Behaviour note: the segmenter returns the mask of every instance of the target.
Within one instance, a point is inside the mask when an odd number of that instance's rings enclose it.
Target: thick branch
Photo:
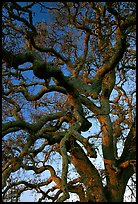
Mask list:
[[[6,62],[6,66],[9,67],[14,67],[16,70],[18,67],[18,66],[24,63],[28,62],[35,63],[37,61],[42,62],[42,60],[41,56],[37,53],[29,51],[23,53],[15,54],[11,52],[6,50],[7,49],[2,49],[2,59]]]
[[[82,180],[82,181],[86,187],[87,191],[87,195],[89,199],[88,198],[87,202],[106,202],[105,196],[103,192],[103,189],[100,177],[98,172],[95,168],[94,166],[90,161],[82,149],[76,142],[74,145],[74,148],[72,148],[70,153],[71,155],[71,161],[80,175]]]
[[[61,117],[66,113],[62,112],[58,112],[58,113],[46,115],[42,116],[38,122],[34,124],[32,124],[25,122],[21,120],[14,121],[5,123],[1,126],[3,126],[2,131],[3,129],[3,132],[9,129],[9,128],[18,127],[22,129],[28,130],[28,132],[30,131],[34,131],[32,132],[40,130],[45,123],[51,120],[57,119]]]
[[[121,156],[118,162],[120,163],[121,166],[121,163],[126,161],[129,160],[135,160],[136,158],[136,117],[135,119],[130,130],[125,142],[123,151]]]

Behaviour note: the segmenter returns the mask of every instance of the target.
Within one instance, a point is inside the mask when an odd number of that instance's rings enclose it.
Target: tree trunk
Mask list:
[[[94,166],[90,161],[80,146],[76,143],[72,151],[70,152],[71,156],[71,160],[73,164],[77,170],[81,177],[82,181],[84,184],[86,188],[86,192],[87,202],[107,202],[107,200],[104,193],[104,189],[102,185],[101,179],[98,172]]]

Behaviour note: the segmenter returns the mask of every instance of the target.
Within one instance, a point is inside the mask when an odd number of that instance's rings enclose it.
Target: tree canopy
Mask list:
[[[14,2],[3,2],[2,7],[2,196],[3,201],[14,201],[19,202],[23,193],[30,190],[36,194],[36,202],[50,201],[55,202],[65,202],[74,194],[79,202],[123,202],[128,183],[133,202],[135,198],[136,147],[136,7],[135,2]]]

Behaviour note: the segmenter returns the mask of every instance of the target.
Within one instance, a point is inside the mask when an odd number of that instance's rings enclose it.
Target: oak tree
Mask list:
[[[45,201],[62,202],[67,201],[74,192],[80,202],[123,202],[128,181],[134,177],[136,170],[136,95],[136,87],[135,82],[136,68],[136,10],[134,2],[22,2],[3,2],[2,9],[2,115],[3,119],[2,126],[2,187],[3,201],[19,201],[22,193],[30,190],[35,191],[37,202]],[[132,192],[135,197],[135,191],[133,187]],[[136,182],[133,179],[130,186]]]

